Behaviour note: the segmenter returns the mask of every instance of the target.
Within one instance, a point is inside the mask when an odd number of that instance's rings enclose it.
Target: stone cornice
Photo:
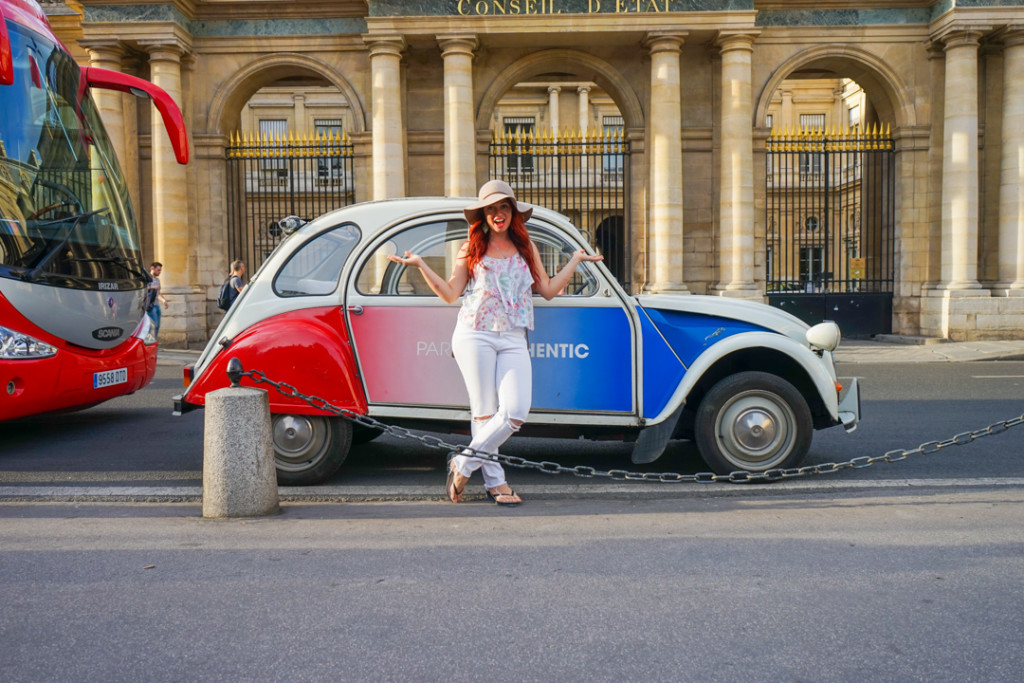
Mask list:
[[[620,37],[632,34],[639,36],[652,32],[670,32],[680,28],[679,15],[646,13],[634,14],[549,15],[466,17],[433,16],[429,17],[367,17],[366,22],[368,33],[435,36],[440,34],[471,33],[478,35],[488,44],[503,36],[518,37],[529,34],[580,33],[584,30],[589,38],[598,32]],[[756,30],[754,24],[756,13],[752,11],[709,12],[686,15],[685,32],[729,30]]]
[[[178,45],[183,53],[191,52],[192,48],[192,36],[185,28],[174,22],[135,22],[128,24],[117,22],[91,22],[82,24],[83,36],[80,42],[84,47],[93,42],[103,43],[115,40],[125,45],[135,46],[159,44]]]
[[[171,6],[189,20],[232,20],[278,18],[362,18],[368,15],[367,0],[333,0],[329,2],[298,2],[292,0],[98,0],[78,0],[83,7],[144,7]]]

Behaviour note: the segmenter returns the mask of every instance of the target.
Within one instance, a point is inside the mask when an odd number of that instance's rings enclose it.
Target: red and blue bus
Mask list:
[[[82,409],[144,387],[155,375],[157,347],[151,319],[144,313],[149,275],[140,250],[139,232],[126,184],[110,141],[89,93],[90,89],[108,89],[150,98],[161,114],[179,164],[188,162],[188,144],[181,112],[168,94],[147,81],[114,71],[79,66],[53,32],[38,4],[32,0],[0,0],[0,421],[46,412]]]

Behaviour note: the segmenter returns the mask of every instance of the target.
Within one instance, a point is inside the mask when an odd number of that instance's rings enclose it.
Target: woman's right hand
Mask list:
[[[408,251],[405,251],[405,257],[400,257],[394,254],[388,254],[387,257],[390,261],[411,267],[420,268],[425,264],[422,257],[417,254],[413,254]]]

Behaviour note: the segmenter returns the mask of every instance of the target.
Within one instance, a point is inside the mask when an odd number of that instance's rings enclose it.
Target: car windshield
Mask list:
[[[1,86],[3,113],[0,117],[0,276],[80,288],[96,288],[98,281],[122,281],[118,289],[141,288],[148,279],[141,264],[136,224],[123,176],[95,106],[81,86],[81,70],[68,54],[48,39],[14,23],[7,22],[14,65],[14,84]]]

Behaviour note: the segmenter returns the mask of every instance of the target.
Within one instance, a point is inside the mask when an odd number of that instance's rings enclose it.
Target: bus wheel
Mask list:
[[[725,378],[715,384],[702,401],[696,413],[695,440],[704,460],[717,474],[727,474],[733,471],[763,472],[770,469],[795,467],[803,460],[810,447],[813,429],[811,414],[806,402],[798,390],[785,379],[763,372],[742,372]]]
[[[310,485],[322,483],[335,474],[345,460],[350,450],[352,434],[351,425],[347,420],[318,416],[286,415],[272,415],[271,429],[278,482],[283,485]]]

